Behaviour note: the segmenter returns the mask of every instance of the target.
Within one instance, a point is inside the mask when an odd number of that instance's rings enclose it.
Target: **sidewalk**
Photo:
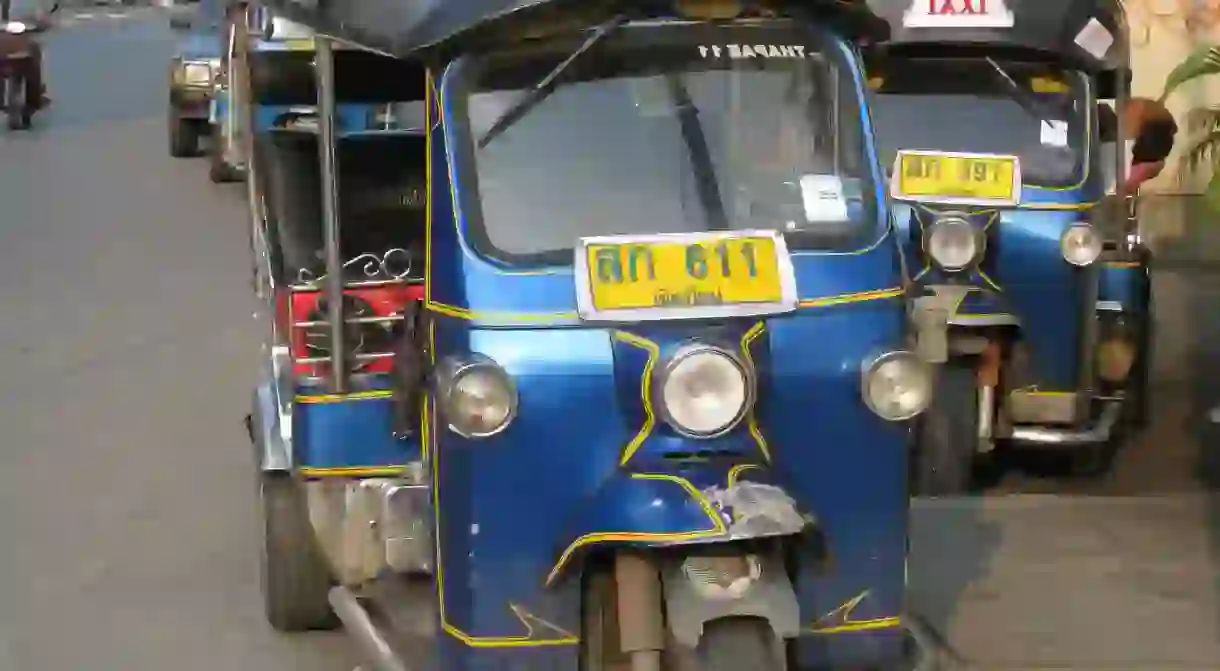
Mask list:
[[[1216,671],[1220,663],[1220,498],[1201,495],[1129,498],[1020,495],[1001,498],[921,501],[913,509],[910,575],[911,609],[947,642],[952,651],[978,669],[1048,669],[1148,671]]]

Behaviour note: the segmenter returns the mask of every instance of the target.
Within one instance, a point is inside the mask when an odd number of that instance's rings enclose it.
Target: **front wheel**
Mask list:
[[[970,490],[979,437],[978,387],[975,370],[971,360],[951,360],[938,369],[932,404],[920,419],[917,445],[914,453],[912,479],[913,494],[917,496],[951,496],[965,493]]]
[[[261,554],[261,575],[266,618],[274,629],[285,632],[332,629],[340,625],[329,604],[328,595],[332,583],[329,571],[317,545],[301,487],[288,473],[261,473],[260,478],[260,499],[263,521],[263,550]]]
[[[199,152],[200,140],[198,129],[194,123],[181,117],[171,106],[168,122],[168,138],[170,155],[175,158],[185,158],[197,156]]]
[[[699,671],[739,671],[746,668],[755,671],[787,671],[787,662],[782,639],[778,637],[765,619],[752,617],[732,617],[712,621],[705,624],[698,651]]]
[[[7,125],[10,130],[25,130],[30,128],[32,124],[32,112],[28,107],[25,98],[25,82],[22,77],[14,76],[7,79],[5,96],[7,119]]]

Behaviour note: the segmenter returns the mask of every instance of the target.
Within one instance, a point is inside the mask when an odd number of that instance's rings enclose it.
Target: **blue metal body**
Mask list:
[[[861,400],[862,365],[880,352],[905,348],[908,313],[898,233],[880,224],[870,245],[850,253],[793,252],[800,307],[792,313],[760,318],[608,325],[578,320],[572,267],[519,270],[491,263],[465,244],[462,185],[451,181],[458,155],[448,149],[462,140],[447,126],[446,72],[437,87],[429,82],[428,114],[442,123],[428,123],[428,272],[424,305],[432,360],[478,353],[494,359],[509,374],[519,394],[519,414],[504,432],[488,438],[467,440],[436,420],[435,400],[425,399],[419,439],[391,437],[392,386],[388,377],[359,377],[356,391],[335,397],[318,387],[298,385],[293,410],[292,466],[306,477],[362,477],[400,473],[412,462],[424,462],[432,491],[437,593],[419,611],[434,610],[439,625],[432,646],[421,651],[421,669],[527,671],[580,668],[581,569],[589,553],[617,546],[665,547],[730,541],[724,514],[713,507],[704,491],[747,479],[781,486],[816,523],[817,532],[793,541],[793,580],[804,626],[794,648],[800,668],[885,668],[906,656],[902,623],[907,542],[909,425],[880,420]],[[723,437],[697,441],[679,436],[661,420],[650,393],[655,365],[691,337],[714,341],[741,352],[758,371],[758,399],[748,419]],[[874,161],[872,197],[879,213],[887,211],[882,176]],[[862,114],[868,152],[873,152],[871,121]],[[863,105],[865,84],[857,71],[854,91]],[[699,451],[699,458],[674,458]]]

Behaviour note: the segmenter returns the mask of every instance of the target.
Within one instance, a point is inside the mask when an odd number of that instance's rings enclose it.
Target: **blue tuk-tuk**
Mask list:
[[[904,630],[910,422],[930,404],[933,363],[946,357],[944,311],[911,301],[876,159],[857,44],[887,31],[862,3],[826,0],[743,6],[737,2],[566,3],[561,0],[450,0],[442,5],[350,0],[332,3],[268,2],[272,10],[315,29],[316,123],[291,129],[256,125],[249,176],[257,284],[270,337],[250,424],[261,475],[264,598],[269,622],[285,632],[344,624],[377,669],[686,669],[908,669],[913,655]],[[336,117],[349,96],[406,108],[421,101],[425,123],[353,134]],[[252,101],[276,80],[252,70]]]
[[[919,289],[949,309],[951,361],[941,371],[934,406],[924,415],[914,474],[919,494],[952,494],[971,486],[971,465],[997,447],[1064,450],[1078,473],[1101,473],[1108,467],[1121,427],[1142,420],[1146,398],[1151,322],[1149,258],[1123,196],[1113,190],[1126,168],[1121,149],[1124,129],[1099,123],[1099,105],[1124,105],[1130,78],[1124,13],[1119,0],[1061,0],[1049,2],[870,0],[872,7],[896,26],[889,41],[866,54],[882,165],[889,162],[893,215],[906,243],[908,261]]]

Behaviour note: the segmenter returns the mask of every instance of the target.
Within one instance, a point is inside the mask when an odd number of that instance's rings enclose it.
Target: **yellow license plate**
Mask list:
[[[898,181],[898,195],[913,199],[942,199],[1010,202],[1017,200],[1019,185],[1015,177],[1017,169],[1017,158],[1008,156],[958,155],[902,152],[900,156],[896,174],[893,178]]]
[[[598,311],[745,305],[783,302],[784,294],[779,260],[781,255],[774,237],[745,236],[693,242],[633,242],[588,244],[585,249],[592,305]]]
[[[316,49],[316,46],[314,38],[293,38],[291,39],[284,40],[284,47],[286,50],[297,51],[311,51]]]

